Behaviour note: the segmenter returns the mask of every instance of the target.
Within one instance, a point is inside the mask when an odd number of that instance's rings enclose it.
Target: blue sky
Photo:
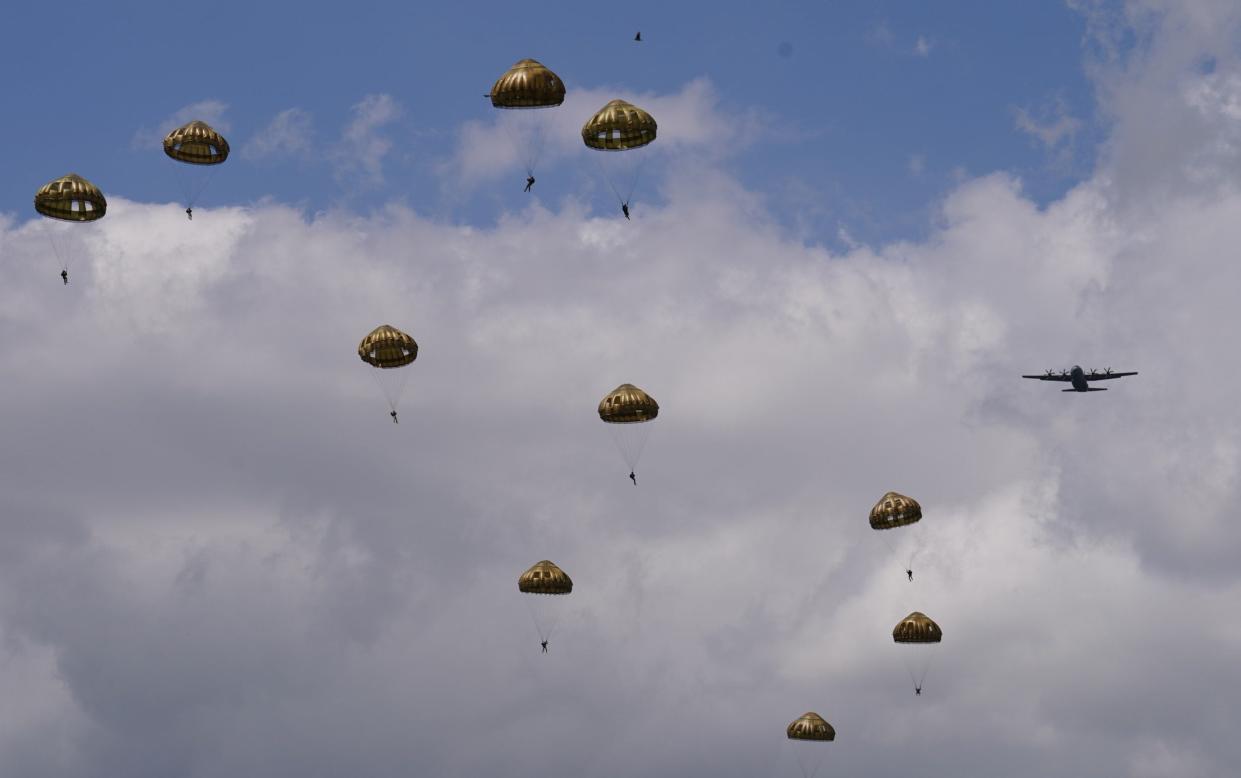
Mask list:
[[[1083,64],[1083,16],[1059,3],[975,2],[633,3],[621,14],[595,14],[574,3],[541,3],[535,15],[526,4],[418,4],[216,3],[209,18],[184,19],[163,3],[51,5],[25,3],[10,9],[0,36],[0,66],[10,76],[0,208],[26,218],[35,187],[72,169],[112,194],[155,200],[176,195],[175,182],[159,149],[134,142],[163,132],[178,109],[217,100],[235,155],[211,183],[203,204],[250,203],[266,197],[316,210],[337,206],[365,212],[396,200],[442,220],[479,225],[493,223],[500,211],[524,208],[517,172],[459,197],[444,198],[442,162],[452,156],[463,122],[493,119],[484,95],[493,79],[520,57],[535,56],[558,72],[570,88],[626,89],[641,93],[672,94],[694,79],[710,79],[723,117],[758,114],[765,130],[730,156],[727,167],[809,240],[837,245],[841,226],[857,240],[873,243],[925,234],[937,199],[962,176],[1006,170],[1020,177],[1030,197],[1045,203],[1090,173],[1099,132]],[[362,183],[335,175],[332,160],[355,107],[369,95],[389,95],[393,118],[376,131],[393,145],[382,161],[383,183]],[[306,117],[308,148],[302,155],[247,158],[235,153],[288,108]],[[564,162],[541,169],[537,195],[550,203],[582,191],[583,169]],[[1067,115],[1074,130],[1045,142],[1019,127],[1022,111],[1035,126],[1050,127]],[[655,180],[637,198],[657,198]],[[640,28],[645,42],[630,41]],[[596,196],[594,207],[612,207]]]

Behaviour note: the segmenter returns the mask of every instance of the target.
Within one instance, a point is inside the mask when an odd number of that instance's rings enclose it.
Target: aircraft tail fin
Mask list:
[[[1062,392],[1081,392],[1079,391],[1092,392],[1107,391],[1107,388],[1099,387],[1091,387],[1084,390],[1070,389],[1063,389]]]

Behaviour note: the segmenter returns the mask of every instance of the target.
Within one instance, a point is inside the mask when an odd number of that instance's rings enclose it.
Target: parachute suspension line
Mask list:
[[[200,178],[196,189],[191,191],[191,197],[190,201],[186,207],[193,207],[199,200],[202,194],[212,181],[216,172],[220,165],[216,164],[209,167]]]
[[[387,369],[374,368],[370,371],[377,385],[386,398],[391,411],[396,411],[398,402],[403,393],[408,377],[408,371],[403,367]],[[384,374],[394,374],[389,376]]]
[[[925,645],[911,644],[913,645],[900,646],[901,650],[915,652],[923,656],[918,657],[904,656],[904,663],[911,682],[916,690],[921,690],[936,652],[933,645]]]
[[[529,614],[541,641],[549,641],[558,623],[560,615],[559,603],[555,602],[545,603],[534,600],[555,600],[560,595],[549,595],[533,594],[523,597]]]
[[[622,197],[614,182],[612,177],[603,166],[602,161],[598,155],[592,154],[595,163],[600,175],[607,183],[617,200],[619,205],[623,206],[628,205],[628,201]]]
[[[617,200],[619,205],[625,206],[629,205],[635,192],[646,162],[646,155],[643,147],[622,152],[611,151],[602,153],[614,155],[622,154],[621,160],[611,166],[615,169],[615,174],[610,173],[605,166],[600,154],[592,154],[600,174],[607,183]]]
[[[804,744],[808,747],[797,748],[797,760],[804,778],[814,778],[818,773],[824,759],[825,754],[823,754],[821,744]],[[812,747],[817,756],[811,753]]]
[[[498,120],[509,140],[515,154],[523,163],[527,176],[533,177],[535,170],[538,166],[545,148],[546,142],[548,118],[545,111],[537,109],[531,110],[508,109],[503,111]]]
[[[68,254],[66,245],[64,252],[53,235],[52,230],[56,229],[60,225],[48,225],[49,229],[46,235],[63,272],[68,270]]]
[[[534,172],[540,161],[545,148],[548,120],[543,110],[536,110],[533,122],[531,146],[528,150],[527,159],[527,174],[532,177]]]
[[[207,170],[201,170],[204,166],[179,163],[175,174],[178,180],[178,185],[183,197],[182,203],[188,208],[193,208],[197,203],[214,176],[219,164],[206,166]]]
[[[638,149],[631,152],[640,155],[639,159],[635,160],[630,178],[630,184],[624,200],[624,204],[628,204],[631,200],[634,192],[635,192],[640,178],[644,170],[647,155],[644,149]]]
[[[635,471],[637,463],[649,437],[650,431],[647,423],[615,423],[607,425],[614,441],[631,471]]]
[[[894,530],[881,530],[877,533],[882,537],[885,544],[889,551],[892,558],[899,558],[898,547],[898,543],[894,536]],[[903,574],[908,570],[913,568],[911,564],[901,568],[901,573]]]
[[[505,111],[501,113],[498,121],[510,143],[516,156],[525,163],[527,175],[533,175],[532,166],[529,162],[529,156],[525,151],[519,135],[518,130],[513,119],[509,117],[509,111]]]
[[[906,569],[909,570],[913,570],[914,562],[921,550],[917,544],[914,545],[907,558]]]

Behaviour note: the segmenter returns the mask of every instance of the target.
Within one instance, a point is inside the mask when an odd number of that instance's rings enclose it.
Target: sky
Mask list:
[[[150,4],[11,8],[0,32],[0,62],[7,73],[0,217],[0,774],[33,778],[287,776],[800,776],[784,727],[812,709],[838,730],[822,751],[821,776],[958,775],[1233,776],[1238,760],[1241,557],[1236,332],[1241,200],[1241,7],[1224,0],[1074,0],[1069,3],[996,3],[634,4],[621,18],[550,3],[537,18],[518,6],[211,6],[216,18],[183,19]],[[566,80],[534,192],[483,94],[512,62],[532,55]],[[577,137],[579,124],[613,96],[647,107],[660,125],[627,222]],[[30,198],[41,184],[74,170],[108,195],[106,218],[70,229],[77,246],[66,287]],[[186,221],[160,137],[192,117],[211,121],[234,149]],[[630,381],[661,404],[634,484],[595,409],[600,397]],[[380,322],[401,327],[420,343],[395,424],[355,345]],[[541,558],[556,561],[575,581],[545,656],[515,579]],[[902,572],[907,537],[894,554],[865,521],[872,504],[892,489],[923,504],[914,583]],[[928,613],[944,630],[921,696],[914,697],[891,627],[912,609]],[[1075,365],[1141,371],[1100,393],[1068,395],[1019,375]]]
[[[628,3],[623,17],[588,14],[576,3],[541,2],[542,15],[510,4],[318,4],[222,2],[212,5],[213,19],[187,20],[152,3],[73,4],[74,14],[29,4],[11,10],[0,36],[0,67],[22,74],[9,98],[22,121],[5,123],[9,158],[0,177],[0,209],[26,214],[34,189],[72,169],[111,192],[158,203],[178,197],[176,175],[157,147],[165,132],[191,118],[207,119],[228,137],[236,155],[209,188],[217,204],[255,204],[269,197],[313,212],[338,207],[367,214],[396,203],[447,223],[488,224],[526,203],[511,196],[524,180],[502,164],[463,168],[462,159],[480,151],[463,145],[463,129],[475,123],[493,131],[476,140],[511,151],[485,97],[493,81],[519,58],[534,56],[564,78],[569,94],[538,185],[537,199],[555,208],[579,199],[598,209],[609,207],[575,130],[597,109],[618,94],[640,101],[693,94],[682,106],[719,124],[682,126],[729,174],[770,199],[769,209],[785,227],[810,240],[843,248],[840,232],[862,242],[924,236],[938,200],[962,178],[1002,169],[1021,176],[1029,195],[1045,203],[1090,173],[1099,126],[1082,60],[1083,17],[1060,3],[916,2],[711,3]],[[657,177],[643,194],[647,202],[663,203]],[[665,133],[676,130],[665,114]]]

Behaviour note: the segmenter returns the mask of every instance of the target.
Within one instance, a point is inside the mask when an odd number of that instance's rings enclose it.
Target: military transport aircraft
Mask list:
[[[1059,373],[1049,369],[1044,375],[1022,375],[1023,378],[1051,381],[1068,382],[1072,383],[1072,388],[1061,390],[1065,392],[1083,392],[1106,391],[1104,387],[1089,387],[1087,382],[1113,379],[1139,374],[1135,372],[1113,372],[1110,367],[1100,372],[1092,368],[1087,374],[1080,366],[1075,366],[1070,370],[1063,370]]]

